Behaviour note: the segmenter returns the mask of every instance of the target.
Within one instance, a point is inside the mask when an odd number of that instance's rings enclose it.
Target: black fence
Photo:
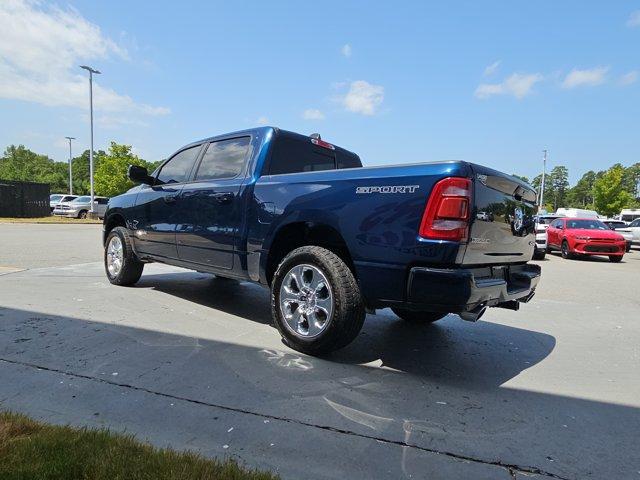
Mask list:
[[[50,185],[42,183],[2,180],[0,178],[0,217],[40,217],[50,215],[50,205],[49,201],[50,191]]]

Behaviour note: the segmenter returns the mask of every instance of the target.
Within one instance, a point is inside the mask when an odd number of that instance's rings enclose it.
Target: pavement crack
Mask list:
[[[227,411],[255,416],[265,419],[275,420],[328,431],[339,434],[352,436],[376,441],[381,443],[414,449],[448,457],[453,459],[500,467],[505,469],[511,477],[515,479],[517,473],[542,475],[559,480],[572,480],[567,477],[543,470],[537,467],[505,463],[499,460],[489,460],[465,455],[453,452],[424,447],[398,440],[384,438],[326,425],[322,425],[284,417],[218,404],[153,390],[148,388],[83,374],[63,370],[27,362],[13,360],[0,357],[0,362],[61,374],[69,377],[87,380],[142,392],[169,399],[186,402],[198,405],[221,409]]]

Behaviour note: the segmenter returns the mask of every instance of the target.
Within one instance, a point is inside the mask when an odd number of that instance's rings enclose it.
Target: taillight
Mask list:
[[[471,179],[456,177],[448,177],[435,184],[428,201],[420,224],[419,235],[424,238],[444,240],[463,241],[467,239],[468,235],[469,215],[471,195]]]

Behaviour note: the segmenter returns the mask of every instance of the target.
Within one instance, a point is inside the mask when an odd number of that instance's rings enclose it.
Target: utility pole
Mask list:
[[[69,140],[69,195],[73,195],[72,176],[72,147],[71,143],[75,138],[76,137],[72,137],[66,136],[68,137],[64,137]]]
[[[90,151],[89,149],[90,157],[90,193],[91,199],[90,210],[90,214],[94,214],[94,181],[93,142],[93,111],[92,88],[92,80],[93,74],[100,74],[101,72],[92,68],[88,66],[84,65],[79,67],[86,70],[89,72],[89,83],[90,105]]]
[[[542,174],[540,191],[539,200],[539,212],[543,209],[544,203],[544,197],[545,181],[546,169],[547,155],[547,151],[545,148],[543,151],[543,170]]]

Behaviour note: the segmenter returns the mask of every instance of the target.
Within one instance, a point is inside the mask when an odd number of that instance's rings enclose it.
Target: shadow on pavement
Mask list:
[[[470,387],[492,387],[499,386],[545,358],[555,348],[555,339],[550,335],[488,322],[471,323],[462,321],[457,315],[451,315],[432,325],[419,326],[402,321],[389,310],[383,310],[377,315],[368,315],[362,332],[351,345],[330,355],[325,359],[347,364],[361,364],[379,361],[379,365],[414,375],[436,378],[444,382]],[[269,290],[253,284],[188,272],[171,274],[143,276],[136,287],[150,288],[258,323],[271,324]]]

